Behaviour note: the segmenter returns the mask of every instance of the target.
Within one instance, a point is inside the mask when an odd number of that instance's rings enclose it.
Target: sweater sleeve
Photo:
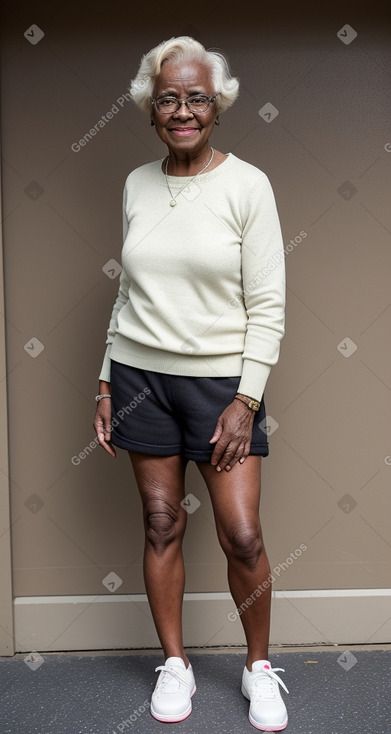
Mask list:
[[[130,283],[129,279],[126,275],[124,270],[121,270],[118,295],[114,304],[107,333],[106,348],[99,378],[99,379],[110,383],[110,372],[111,366],[110,357],[112,344],[116,331],[118,314],[122,307],[126,304],[129,299],[129,293]],[[123,241],[125,240],[128,230],[128,221],[126,213],[126,184],[123,195]]]
[[[243,354],[243,367],[238,392],[258,400],[262,398],[271,367],[278,361],[281,340],[284,334],[285,316],[285,275],[284,248],[277,209],[272,188],[267,176],[263,174],[251,190],[242,239],[242,277],[243,297],[248,319]]]

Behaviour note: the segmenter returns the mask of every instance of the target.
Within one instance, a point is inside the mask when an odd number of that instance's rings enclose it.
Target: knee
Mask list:
[[[241,562],[250,570],[254,570],[258,562],[263,550],[263,546],[260,528],[255,526],[254,527],[246,525],[244,526],[233,528],[228,539],[230,552],[233,557]]]
[[[163,554],[166,549],[180,534],[178,523],[178,512],[167,502],[161,500],[157,501],[155,500],[146,504],[144,515],[145,519],[146,535],[148,541],[158,555]]]

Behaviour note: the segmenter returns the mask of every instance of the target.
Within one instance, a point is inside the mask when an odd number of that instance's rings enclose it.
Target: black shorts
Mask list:
[[[215,428],[218,417],[234,399],[241,377],[198,377],[173,375],[140,369],[111,360],[112,428],[112,442],[115,446],[131,451],[160,456],[182,454],[187,460],[202,461],[210,461],[216,443],[209,444]],[[267,456],[269,452],[267,437],[265,429],[265,406],[262,398],[260,410],[255,416],[250,454],[255,455]]]

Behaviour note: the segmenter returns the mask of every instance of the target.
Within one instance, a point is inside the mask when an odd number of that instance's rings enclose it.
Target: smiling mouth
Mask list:
[[[187,136],[188,135],[194,134],[199,128],[170,128],[169,131],[179,135]]]

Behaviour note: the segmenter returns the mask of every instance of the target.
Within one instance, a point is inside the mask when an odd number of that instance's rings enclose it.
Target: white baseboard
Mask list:
[[[152,620],[146,595],[115,595],[19,597],[14,600],[15,652],[160,648]],[[335,644],[375,644],[391,642],[391,589],[357,589],[343,590],[273,591],[271,643],[290,645]],[[244,645],[245,640],[240,619],[229,593],[189,593],[184,596],[183,622],[185,647]]]

